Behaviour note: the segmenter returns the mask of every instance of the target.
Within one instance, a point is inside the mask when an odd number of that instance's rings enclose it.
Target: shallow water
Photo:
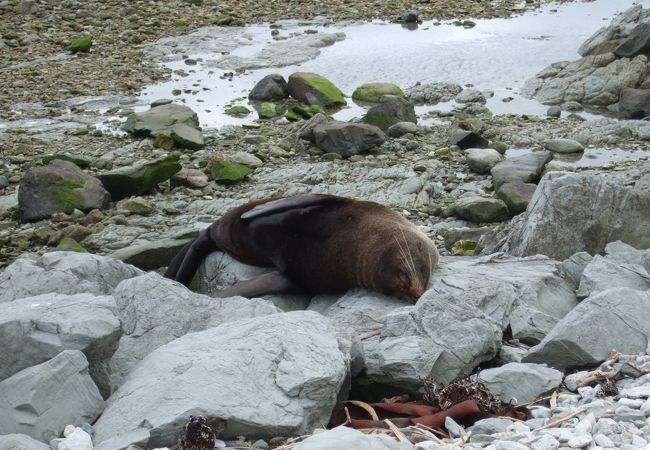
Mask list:
[[[450,81],[494,92],[494,96],[488,100],[488,106],[495,114],[512,113],[544,115],[548,106],[518,96],[517,92],[526,80],[554,61],[578,59],[577,49],[582,42],[600,27],[607,25],[614,15],[637,3],[650,7],[650,0],[596,0],[559,5],[551,4],[538,11],[509,19],[477,20],[475,28],[467,29],[448,23],[435,25],[429,20],[413,31],[396,24],[381,22],[332,26],[284,24],[279,35],[286,37],[316,29],[319,34],[345,33],[346,38],[324,47],[311,47],[303,54],[299,51],[301,39],[314,40],[318,35],[310,34],[282,41],[273,40],[269,26],[262,25],[239,28],[212,28],[203,30],[199,40],[186,39],[166,48],[167,54],[158,56],[173,70],[183,69],[186,76],[174,75],[171,81],[147,87],[139,98],[145,103],[161,98],[177,98],[198,112],[203,127],[218,127],[254,120],[258,115],[253,112],[243,120],[223,115],[224,105],[238,98],[236,103],[247,105],[246,95],[258,80],[269,73],[280,73],[286,77],[296,71],[316,72],[330,79],[349,96],[358,85],[373,81],[389,81],[407,88],[419,82]],[[364,110],[349,99],[350,106],[334,116],[342,120],[361,116]],[[230,79],[221,77],[239,67],[256,67]],[[198,60],[196,65],[185,65],[184,58]],[[276,67],[293,60],[303,60],[301,63]],[[184,92],[178,96],[171,95],[175,88]]]

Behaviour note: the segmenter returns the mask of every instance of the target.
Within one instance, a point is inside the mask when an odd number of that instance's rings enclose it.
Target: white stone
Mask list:
[[[614,442],[608,437],[605,435],[600,433],[595,435],[594,436],[594,442],[599,446],[606,448],[614,448],[615,446]]]
[[[593,439],[590,434],[578,434],[568,440],[568,445],[572,448],[581,448],[586,447],[592,443]]]
[[[61,442],[58,445],[57,450],[93,450],[93,445],[92,440],[89,434],[84,431],[83,429],[78,427]]]

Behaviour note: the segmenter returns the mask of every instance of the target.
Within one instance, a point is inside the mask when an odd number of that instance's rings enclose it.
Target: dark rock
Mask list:
[[[650,115],[650,89],[643,89],[623,88],[621,91],[619,103],[619,117],[623,119],[641,119]]]
[[[176,173],[181,170],[181,166],[178,155],[173,154],[169,156],[143,165],[139,165],[121,168],[114,171],[104,173],[99,175],[99,177],[104,186],[110,193],[113,200],[116,201],[129,196],[142,194],[150,190],[160,183],[169,179]]]
[[[632,58],[637,55],[642,54],[646,55],[650,53],[650,23],[644,22],[636,26],[625,40],[615,49],[614,54],[619,57],[623,57]]]
[[[39,167],[29,170],[23,177],[20,182],[18,198],[22,221],[27,222],[48,218],[53,214],[59,212],[71,213],[75,209],[89,211],[96,208],[101,209],[108,207],[110,203],[110,196],[100,181],[84,172],[71,162],[60,160],[55,160],[44,167]]]
[[[494,186],[498,189],[503,183],[514,180],[518,180],[527,183],[536,182],[539,178],[548,162],[553,158],[553,154],[548,151],[538,151],[507,159],[495,165],[491,171]]]
[[[261,79],[254,87],[249,94],[248,98],[253,101],[266,101],[281,100],[289,97],[289,92],[287,83],[283,76],[278,74],[270,74]]]
[[[559,118],[561,115],[561,110],[559,107],[555,106],[550,106],[552,107],[549,107],[546,114],[550,117],[554,117]]]
[[[497,199],[484,197],[472,196],[468,196],[460,199],[456,202],[455,207],[456,214],[460,217],[473,222],[496,222],[505,220],[509,217],[507,205],[502,201]]]
[[[340,122],[332,122],[318,125],[314,128],[312,134],[314,143],[317,147],[326,152],[333,152],[339,154],[344,157],[348,157],[370,151],[384,143],[387,138],[383,131],[375,126],[367,124],[348,123]]]
[[[5,189],[9,184],[7,177],[3,175],[0,175],[0,190]]]
[[[384,96],[381,103],[370,108],[365,115],[363,119],[364,122],[378,127],[383,130],[387,130],[391,126],[401,122],[407,122],[418,123],[413,104],[404,98],[397,96]]]
[[[329,80],[317,74],[306,72],[296,72],[289,77],[288,86],[288,90],[291,96],[302,103],[309,105],[319,105],[326,108],[336,107],[346,105],[346,101],[341,91]]]
[[[449,139],[449,145],[456,145],[462,149],[473,148],[487,148],[489,144],[489,141],[478,134],[472,131],[462,129],[458,129],[453,132]]]
[[[511,215],[516,215],[524,212],[529,204],[536,189],[537,185],[529,183],[524,183],[519,180],[512,180],[501,185],[495,194],[498,199],[502,200],[506,204]]]
[[[399,21],[407,23],[411,23],[418,22],[419,18],[419,16],[417,12],[411,11],[407,11],[401,15]]]

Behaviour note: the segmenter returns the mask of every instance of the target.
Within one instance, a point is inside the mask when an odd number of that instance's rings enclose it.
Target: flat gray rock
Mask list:
[[[516,180],[526,183],[532,183],[537,181],[542,173],[546,165],[553,157],[551,152],[547,151],[536,151],[528,154],[510,158],[496,164],[491,170],[491,174],[493,178],[493,183],[497,189],[503,184],[509,181]]]
[[[369,435],[348,427],[341,426],[333,429],[317,433],[309,437],[295,446],[294,450],[402,450],[408,450],[413,447],[408,444],[399,442],[387,435],[383,434],[379,434]]]
[[[168,265],[176,254],[192,239],[170,239],[159,239],[122,248],[112,253],[110,257],[114,258],[137,267],[143,270],[155,270]]]
[[[246,299],[242,297],[221,298],[217,299],[194,293],[182,285],[153,272],[121,282],[115,290],[114,297],[123,331],[118,347],[110,362],[110,383],[112,392],[117,389],[131,370],[143,359],[157,348],[191,332],[201,331],[228,322],[273,314],[280,312],[270,301],[259,299]]]
[[[193,128],[198,128],[199,122],[197,114],[190,108],[184,105],[172,104],[166,104],[153,107],[149,110],[144,112],[131,114],[123,126],[124,130],[130,133],[141,136],[156,135],[161,133],[165,133],[169,134],[174,125],[179,124],[184,124]]]
[[[75,350],[65,350],[49,361],[26,369],[0,382],[0,433],[15,433],[24,434],[41,441],[47,442],[59,436],[67,424],[81,425],[86,422],[91,424],[98,417],[104,407],[104,402],[96,386],[88,374],[88,363],[82,352]]]
[[[560,370],[573,367],[593,366],[603,361],[615,350],[628,354],[635,354],[645,351],[650,335],[650,323],[647,319],[650,315],[650,293],[626,288],[614,288],[592,296],[583,301],[560,321],[538,346],[532,347],[523,362],[545,363]]]
[[[51,450],[49,445],[43,443],[23,434],[8,434],[6,435],[0,435],[0,450]]]
[[[243,435],[251,439],[304,434],[327,422],[349,371],[349,354],[343,352],[329,320],[315,312],[291,312],[228,323],[200,332],[188,334],[159,348],[145,358],[129,375],[125,382],[109,400],[105,411],[95,424],[95,440],[103,450],[123,448],[134,442],[148,449],[177,443],[179,429],[193,413],[225,419],[224,440]]]
[[[555,369],[538,364],[524,363],[509,363],[500,367],[482,370],[478,376],[485,384],[491,393],[505,403],[522,404],[530,402],[555,389],[559,386],[563,378],[563,373]]]
[[[613,184],[600,176],[583,174],[550,172],[541,181],[526,211],[514,219],[504,240],[492,250],[519,256],[543,254],[556,259],[565,259],[578,252],[585,251],[591,254],[601,254],[609,242],[620,240],[634,247],[643,249],[650,247],[650,235],[647,231],[647,225],[650,221],[650,193]]]
[[[545,142],[544,145],[546,149],[553,152],[562,154],[582,152],[585,148],[580,142],[570,139],[557,138],[555,139],[550,139]]]
[[[89,361],[91,375],[103,394],[109,394],[106,364],[116,350],[121,333],[120,321],[116,314],[116,304],[112,297],[87,294],[64,295],[60,294],[43,294],[38,296],[20,299],[6,304],[0,311],[0,335],[4,344],[0,347],[0,380],[5,379],[24,369],[44,362],[54,357],[64,350],[81,350]]]
[[[643,266],[636,264],[618,261],[596,254],[585,268],[580,279],[579,287],[576,293],[577,297],[582,299],[611,288],[618,287],[625,287],[637,290],[646,290],[650,289],[650,275]]]
[[[86,253],[59,251],[44,254],[40,256],[31,254],[24,254],[11,264],[5,271],[0,273],[0,303],[12,301],[18,299],[46,293],[54,293],[70,295],[80,293],[99,295],[111,294],[113,290],[122,280],[143,274],[139,269],[112,258]]]

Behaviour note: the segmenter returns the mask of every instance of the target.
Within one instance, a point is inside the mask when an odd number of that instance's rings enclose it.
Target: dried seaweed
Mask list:
[[[497,415],[503,415],[506,408],[500,400],[493,395],[477,375],[473,380],[470,376],[459,376],[446,386],[440,388],[429,378],[423,380],[424,391],[425,389],[424,399],[434,406],[437,406],[443,410],[447,409],[454,405],[461,403],[467,400],[473,400],[482,412]]]

